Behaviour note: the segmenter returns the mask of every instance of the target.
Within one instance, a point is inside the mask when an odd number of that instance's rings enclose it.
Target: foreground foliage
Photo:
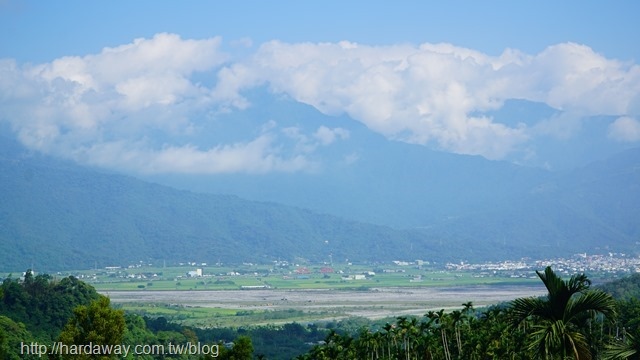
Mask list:
[[[550,267],[543,272],[536,272],[548,290],[547,296],[540,298],[522,298],[501,306],[494,306],[480,311],[474,310],[471,303],[465,303],[461,309],[447,313],[443,310],[429,312],[421,318],[398,317],[396,322],[378,330],[363,328],[355,335],[343,333],[331,332],[323,344],[315,347],[306,354],[299,356],[298,360],[327,359],[489,359],[534,359],[555,360],[576,359],[580,360],[599,359],[637,359],[640,353],[637,339],[640,305],[639,301],[615,301],[612,296],[598,289],[592,289],[590,280],[583,274],[574,276],[566,281],[557,276]],[[619,317],[616,308],[622,308]]]
[[[96,293],[92,287],[72,277],[59,280],[46,275],[33,276],[29,271],[21,278],[8,277],[0,287],[0,359],[37,359],[38,355],[20,353],[20,343],[61,341],[66,344],[100,343],[133,345],[138,344],[158,345],[196,343],[220,346],[217,359],[408,359],[514,359],[563,359],[640,359],[640,286],[630,286],[627,279],[607,286],[615,288],[624,287],[624,298],[617,301],[601,290],[592,288],[589,279],[583,275],[576,275],[565,281],[548,268],[538,274],[549,294],[541,298],[525,298],[483,309],[475,309],[470,301],[453,311],[430,311],[421,317],[398,317],[393,323],[375,322],[364,319],[352,319],[336,322],[302,325],[296,323],[246,328],[196,328],[173,323],[162,317],[145,317],[113,308],[108,299]],[[128,359],[198,359],[202,357],[186,354],[159,356],[129,354]]]
[[[511,309],[511,322],[514,327],[529,321],[530,332],[528,336],[527,350],[539,358],[550,359],[564,359],[571,356],[577,359],[591,359],[595,349],[590,349],[589,329],[594,321],[604,321],[595,317],[601,315],[608,319],[613,319],[616,313],[614,300],[612,296],[606,293],[589,289],[591,283],[584,274],[574,275],[567,281],[562,280],[548,266],[543,273],[536,272],[548,290],[548,295],[544,298],[523,298],[513,301]]]
[[[55,341],[68,345],[75,344],[146,345],[191,344],[217,345],[219,351],[217,359],[250,359],[254,357],[270,359],[290,359],[309,350],[311,342],[318,342],[327,334],[314,325],[304,326],[294,323],[277,326],[264,326],[247,329],[239,328],[210,328],[204,329],[172,323],[163,317],[145,317],[113,308],[108,298],[98,294],[93,287],[73,277],[67,277],[59,280],[45,274],[34,276],[30,270],[21,277],[7,277],[0,286],[0,360],[43,359],[47,355],[31,354],[21,350],[21,344],[51,344]],[[197,359],[200,357],[189,354],[167,354],[160,358],[180,359]],[[129,354],[128,359],[154,359],[158,356]],[[72,359],[67,354],[63,359]]]

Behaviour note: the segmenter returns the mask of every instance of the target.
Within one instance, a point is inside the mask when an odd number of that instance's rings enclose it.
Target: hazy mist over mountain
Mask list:
[[[491,261],[524,257],[541,258],[585,252],[637,252],[640,233],[637,218],[640,208],[640,149],[629,150],[571,172],[555,173],[472,157],[433,152],[424,154],[422,148],[394,143],[405,155],[416,156],[410,150],[415,149],[429,169],[445,169],[435,176],[427,172],[418,172],[411,175],[421,185],[401,186],[407,175],[386,177],[386,183],[362,181],[371,174],[380,174],[393,167],[394,162],[384,162],[365,167],[365,176],[352,169],[350,181],[323,183],[311,174],[286,182],[286,177],[267,177],[252,183],[248,177],[236,180],[235,189],[268,188],[272,196],[287,194],[282,201],[307,201],[315,203],[316,212],[269,202],[252,202],[233,196],[208,194],[177,190],[128,177],[84,167],[29,151],[7,136],[3,136],[0,157],[2,200],[0,207],[2,251],[5,256],[1,270],[8,271],[37,264],[38,268],[50,270],[132,263],[140,261],[176,263],[186,261],[218,262],[266,262],[278,259],[307,262],[339,261],[378,262],[415,258],[437,263],[452,261]],[[222,184],[231,188],[234,178],[227,178]],[[471,183],[477,185],[470,189],[464,187]],[[342,217],[328,215],[333,211]]]
[[[202,192],[235,194],[248,199],[279,202],[364,221],[399,227],[425,227],[449,218],[491,209],[524,196],[543,183],[596,160],[603,159],[627,148],[628,144],[613,143],[600,132],[581,130],[574,136],[582,139],[573,143],[592,145],[567,148],[567,142],[552,138],[543,138],[530,146],[555,155],[542,160],[532,160],[526,164],[519,164],[514,160],[489,160],[480,156],[456,155],[419,145],[386,138],[347,116],[335,117],[324,115],[312,107],[286,98],[270,95],[263,89],[251,93],[248,97],[254,105],[242,111],[220,115],[215,122],[216,130],[208,129],[202,133],[242,134],[242,129],[257,128],[268,122],[274,129],[286,134],[279,139],[282,153],[306,146],[312,149],[304,155],[311,166],[306,170],[289,172],[213,174],[162,174],[142,175],[143,178],[176,187]],[[492,115],[503,122],[515,118],[527,121],[527,117],[550,118],[561,113],[540,104],[518,100],[510,100],[502,111]],[[342,137],[332,137],[332,143],[324,146],[314,142],[317,130],[326,129],[341,129]],[[585,120],[584,128],[604,128],[614,120],[600,117]],[[551,163],[558,164],[558,169],[550,169]]]
[[[266,260],[283,257],[322,261],[331,253],[339,257],[378,262],[406,256],[443,261],[561,255],[587,251],[638,251],[640,229],[640,55],[633,35],[639,30],[635,16],[640,10],[634,1],[614,6],[581,3],[507,4],[488,10],[477,4],[413,4],[401,7],[367,2],[292,5],[140,2],[129,4],[76,4],[73,10],[47,3],[20,4],[12,1],[0,3],[0,30],[7,34],[0,44],[1,201],[0,230],[5,266],[23,266],[32,259],[68,268],[102,254],[92,261],[113,262],[118,254],[130,254],[119,260],[182,258],[196,252],[215,262],[215,249],[225,248],[229,261]],[[531,19],[547,19],[547,27]]]

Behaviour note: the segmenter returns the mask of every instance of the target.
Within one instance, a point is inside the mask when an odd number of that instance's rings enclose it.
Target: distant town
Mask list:
[[[576,254],[568,258],[559,258],[547,260],[543,260],[521,259],[517,261],[506,260],[499,262],[471,263],[460,262],[456,264],[452,263],[446,264],[446,269],[456,271],[472,271],[488,275],[492,274],[510,272],[514,276],[530,276],[532,271],[543,269],[548,266],[552,267],[556,273],[569,275],[579,273],[610,275],[614,276],[622,274],[640,272],[640,257],[621,253],[593,254],[582,253]]]
[[[305,264],[286,261],[277,261],[267,264],[246,263],[239,265],[217,263],[213,264],[192,261],[173,264],[169,267],[164,263],[160,266],[143,261],[126,266],[110,266],[100,269],[88,270],[66,273],[90,281],[103,281],[108,278],[135,281],[151,281],[165,279],[174,281],[204,279],[201,285],[230,283],[235,284],[230,280],[245,277],[265,278],[260,282],[243,284],[241,288],[262,288],[269,287],[270,279],[277,277],[283,280],[297,280],[330,279],[345,282],[354,282],[379,279],[386,276],[395,275],[406,282],[414,283],[432,280],[443,280],[433,274],[446,273],[453,277],[532,279],[537,279],[535,271],[551,266],[556,273],[567,276],[579,273],[585,273],[595,280],[613,279],[633,273],[640,273],[640,257],[622,253],[593,254],[581,253],[565,258],[537,260],[533,259],[507,260],[495,262],[472,263],[463,261],[456,263],[437,264],[424,260],[399,260],[382,263],[369,264],[333,263]]]

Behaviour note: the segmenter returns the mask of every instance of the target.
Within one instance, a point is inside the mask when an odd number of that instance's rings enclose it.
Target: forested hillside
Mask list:
[[[640,273],[637,273],[615,281],[605,283],[599,286],[602,290],[613,295],[615,297],[621,299],[640,299]]]
[[[0,227],[0,271],[10,271],[31,266],[43,270],[77,269],[97,266],[124,265],[140,261],[173,262],[194,261],[211,263],[268,262],[276,259],[326,261],[332,256],[334,260],[371,261],[381,259],[414,258],[416,251],[426,258],[440,260],[445,252],[451,253],[462,249],[449,242],[442,246],[419,233],[350,221],[301,209],[268,203],[246,201],[233,196],[198,194],[144,182],[130,177],[103,173],[33,154],[0,156],[0,180],[1,186],[0,217],[3,223]]]
[[[57,280],[45,274],[35,276],[28,270],[23,278],[5,278],[0,287],[0,359],[9,360],[46,358],[51,359],[157,359],[159,352],[150,355],[152,345],[161,346],[166,355],[159,358],[190,359],[203,359],[199,351],[169,352],[169,345],[207,344],[210,353],[221,359],[251,359],[253,347],[249,338],[230,329],[224,334],[230,337],[213,339],[211,335],[220,335],[220,332],[209,333],[167,322],[165,318],[155,319],[146,319],[134,314],[127,314],[112,307],[108,298],[97,293],[93,287],[72,277]],[[110,346],[113,354],[105,356],[88,356],[77,352],[94,350],[75,350],[74,346]],[[237,343],[231,350],[223,345],[225,341]],[[135,345],[139,345],[139,352],[135,354]],[[57,347],[53,344],[64,344]],[[124,351],[128,353],[125,358]],[[122,349],[122,354],[117,353]]]
[[[369,262],[423,259],[431,262],[501,260],[506,258],[567,256],[579,252],[612,251],[637,251],[636,241],[640,226],[633,216],[640,211],[638,150],[630,151],[612,159],[541,184],[523,196],[491,200],[488,192],[484,210],[451,217],[423,228],[399,229],[359,222],[279,204],[244,200],[234,196],[194,193],[146,182],[130,177],[102,172],[26,151],[10,139],[2,139],[0,153],[0,272],[32,267],[44,271],[126,265],[140,262],[171,263],[191,261],[213,263],[267,262],[279,259],[300,262],[346,261]],[[439,207],[440,203],[419,205]]]

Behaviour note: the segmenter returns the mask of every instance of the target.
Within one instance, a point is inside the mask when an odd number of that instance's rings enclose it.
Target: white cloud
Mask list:
[[[325,126],[320,126],[314,134],[314,137],[319,140],[322,145],[328,145],[334,143],[338,139],[348,139],[350,135],[349,131],[345,129],[341,128],[329,128]]]
[[[552,117],[540,121],[530,129],[530,133],[534,135],[541,135],[548,136],[563,140],[571,138],[573,134],[577,133],[582,127],[581,117],[574,113],[568,112],[564,112],[551,116]]]
[[[346,155],[343,160],[343,163],[346,165],[350,165],[357,162],[360,158],[360,156],[359,154],[354,152]]]
[[[526,54],[509,48],[497,57],[449,44],[370,46],[347,42],[289,44],[276,41],[264,43],[255,50],[250,42],[234,45],[244,56],[230,63],[231,56],[221,51],[221,38],[190,40],[163,33],[148,39],[136,39],[132,43],[104,49],[98,54],[65,57],[40,65],[19,65],[13,60],[0,60],[0,119],[8,120],[23,142],[32,148],[106,166],[151,172],[240,172],[296,171],[313,167],[307,156],[321,147],[350,138],[345,128],[321,126],[307,134],[295,127],[280,129],[274,121],[259,129],[248,129],[244,139],[205,144],[191,140],[216,113],[251,107],[243,91],[263,86],[310,105],[329,115],[347,114],[389,138],[433,147],[458,153],[477,154],[493,159],[501,159],[526,148],[528,142],[538,136],[553,136],[559,139],[569,138],[580,129],[580,118],[593,115],[610,115],[621,117],[609,128],[608,136],[618,141],[637,141],[638,100],[640,96],[640,66],[606,58],[584,45],[569,43],[553,45],[538,54]],[[541,120],[535,125],[505,125],[484,114],[501,108],[506,99],[522,99],[540,102],[561,110],[563,115]],[[215,85],[203,84],[195,80],[202,73],[216,76]]]
[[[348,139],[350,134],[348,130],[341,128],[329,128],[325,126],[321,126],[310,136],[306,135],[299,127],[289,127],[282,129],[282,132],[286,137],[295,141],[295,146],[296,152],[306,153],[310,153],[316,150],[320,146],[327,146],[338,140],[343,140]]]
[[[101,53],[82,57],[64,57],[47,64],[18,66],[13,60],[0,60],[0,118],[8,119],[24,144],[35,149],[72,158],[85,163],[138,172],[230,173],[237,172],[262,173],[272,171],[298,171],[310,165],[303,156],[280,154],[268,127],[257,138],[229,144],[213,144],[203,149],[188,144],[182,145],[150,139],[153,132],[168,136],[190,136],[198,126],[191,117],[200,117],[211,108],[210,90],[193,81],[190,76],[196,72],[213,71],[229,57],[219,50],[221,40],[217,38],[198,40],[184,40],[174,34],[159,34],[150,39],[137,39],[130,44],[104,49]]]
[[[171,145],[155,150],[143,142],[134,143],[121,141],[98,143],[86,148],[76,149],[74,158],[85,163],[110,168],[118,168],[122,170],[148,174],[161,173],[209,174],[228,173],[242,173],[261,174],[275,171],[284,172],[292,172],[306,170],[315,166],[302,155],[296,155],[292,157],[281,156],[273,143],[273,137],[269,134],[263,134],[251,141],[215,146],[204,150],[189,144],[181,146]]]
[[[627,64],[614,60],[608,59],[601,55],[596,53],[589,47],[572,43],[568,43],[551,46],[533,58],[522,70],[530,72],[529,92],[532,99],[542,101],[556,108],[591,115],[605,115],[625,114],[629,113],[632,99],[640,92],[640,66],[633,64]]]
[[[609,126],[608,131],[608,135],[611,139],[622,142],[636,142],[640,141],[640,121],[637,120],[630,117],[625,116],[617,119]]]
[[[207,103],[206,90],[191,81],[189,77],[195,72],[211,70],[223,63],[227,56],[219,51],[220,39],[184,40],[173,34],[159,34],[151,39],[137,39],[133,43],[113,48],[106,48],[99,54],[80,57],[65,57],[46,64],[19,67],[7,61],[3,62],[4,85],[2,89],[3,105],[10,107],[1,113],[22,134],[24,141],[41,144],[40,149],[46,148],[48,143],[57,141],[53,130],[44,132],[38,129],[58,128],[58,133],[78,133],[89,140],[99,141],[116,127],[175,129],[175,121],[183,122],[190,110],[199,108]],[[172,113],[173,116],[147,116],[151,114]],[[24,90],[18,93],[12,90],[12,86],[18,86]],[[120,124],[122,117],[128,120],[126,124]]]
[[[509,48],[496,58],[474,50],[457,47],[449,44],[436,44],[384,46],[368,46],[349,43],[289,44],[273,41],[262,45],[253,57],[225,68],[221,73],[214,93],[230,103],[246,104],[241,95],[242,90],[264,84],[276,92],[287,93],[295,99],[312,105],[326,114],[346,113],[374,130],[391,138],[438,147],[442,149],[461,153],[478,154],[497,159],[503,158],[541,132],[563,131],[553,135],[559,138],[568,137],[566,131],[576,128],[574,124],[547,126],[545,130],[513,127],[495,123],[489,117],[478,117],[474,114],[500,108],[505,100],[514,98],[542,102],[565,112],[567,119],[592,115],[624,115],[633,111],[634,100],[640,92],[640,66],[603,58],[587,46],[570,43],[554,45],[535,55],[528,55]]]

